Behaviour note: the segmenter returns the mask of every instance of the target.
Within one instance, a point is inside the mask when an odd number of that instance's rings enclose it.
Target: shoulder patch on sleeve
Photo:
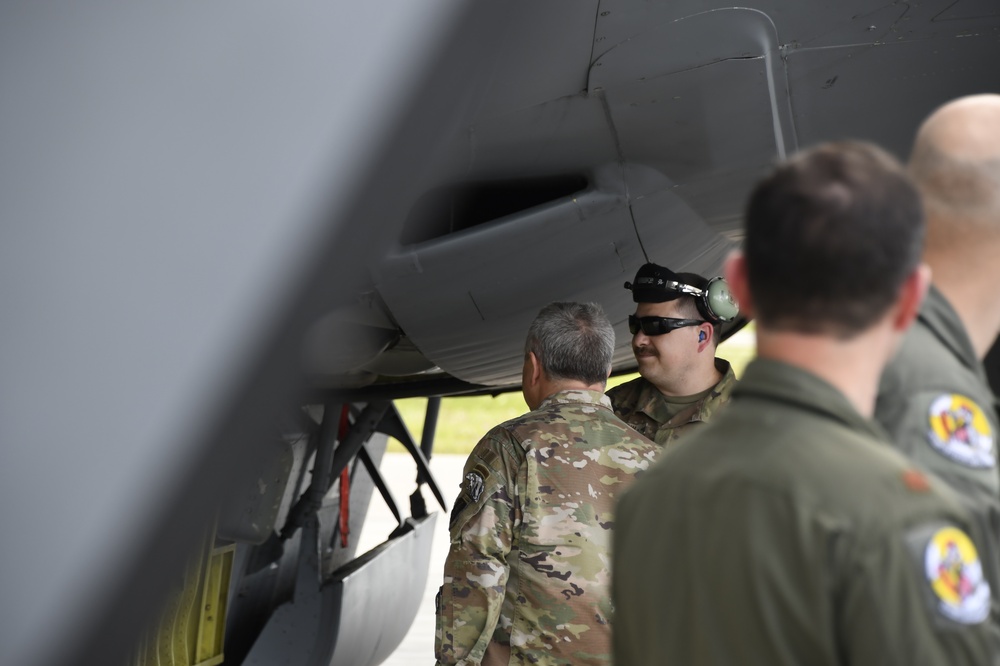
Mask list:
[[[490,475],[489,469],[484,464],[476,464],[472,471],[465,475],[463,483],[463,493],[466,494],[473,504],[478,502],[484,490],[486,481]]]
[[[970,467],[980,469],[992,468],[996,466],[995,438],[988,419],[983,411],[972,399],[961,394],[941,394],[932,400],[929,408],[927,437],[930,443],[937,452],[958,463]]]
[[[478,512],[480,503],[489,484],[495,474],[484,462],[478,462],[463,476],[460,493],[456,501],[451,514],[449,523],[450,529],[456,528],[470,516]]]
[[[949,525],[939,525],[932,528],[922,527],[911,532],[907,538],[913,553],[918,559],[930,593],[927,597],[931,603],[933,613],[960,624],[977,624],[985,620],[989,614],[991,603],[991,588],[984,576],[978,552],[971,538],[960,528]]]

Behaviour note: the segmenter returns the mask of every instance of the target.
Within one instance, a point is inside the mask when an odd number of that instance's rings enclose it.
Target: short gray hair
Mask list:
[[[551,379],[567,379],[583,381],[588,384],[604,383],[610,371],[615,342],[614,330],[599,304],[590,303],[555,302],[542,309],[529,327],[524,353],[533,352],[539,360],[543,372]]]

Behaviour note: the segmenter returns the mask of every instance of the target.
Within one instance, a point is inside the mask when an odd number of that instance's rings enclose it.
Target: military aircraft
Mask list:
[[[618,333],[617,371],[633,369],[626,323],[631,304],[621,286],[646,260],[712,276],[740,238],[741,211],[749,187],[775,160],[811,143],[840,138],[872,139],[904,158],[917,123],[935,106],[958,95],[1000,89],[1000,10],[992,0],[863,1],[751,0],[739,7],[716,0],[630,0],[293,2],[47,3],[14,0],[0,5],[0,258],[2,321],[0,407],[3,588],[0,663],[25,665],[153,663],[376,664],[389,655],[409,625],[425,582],[432,512],[419,488],[444,504],[425,463],[432,451],[433,424],[417,442],[391,405],[401,396],[443,396],[517,389],[524,331],[539,308],[554,299],[602,302]],[[419,465],[408,517],[382,485],[377,464],[388,435],[403,441]],[[375,490],[394,508],[400,526],[374,552],[355,553],[361,510]]]

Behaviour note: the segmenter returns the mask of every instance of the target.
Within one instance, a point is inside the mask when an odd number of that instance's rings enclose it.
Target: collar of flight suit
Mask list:
[[[926,297],[918,315],[918,321],[924,326],[966,367],[981,379],[985,385],[989,385],[981,362],[980,363],[964,325],[953,307],[935,285],[931,284]]]
[[[610,400],[603,392],[583,389],[570,389],[559,391],[550,395],[544,399],[538,409],[540,410],[552,405],[561,404],[572,404],[574,403],[599,405],[611,410],[612,406]]]
[[[756,358],[747,367],[741,380],[733,391],[734,402],[743,396],[761,398],[782,403],[838,422],[853,430],[863,432],[880,440],[887,440],[886,432],[873,421],[862,416],[841,392],[823,379],[798,367],[772,359]]]

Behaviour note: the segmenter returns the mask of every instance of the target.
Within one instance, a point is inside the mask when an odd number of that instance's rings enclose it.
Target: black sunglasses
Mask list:
[[[673,330],[680,328],[699,325],[706,322],[702,320],[651,316],[639,317],[633,315],[629,315],[628,323],[630,332],[634,335],[641,329],[644,334],[648,336],[656,336],[666,334]]]

